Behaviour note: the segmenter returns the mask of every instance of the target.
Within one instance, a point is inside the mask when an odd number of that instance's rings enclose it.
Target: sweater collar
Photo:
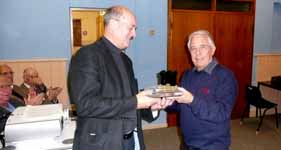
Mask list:
[[[201,71],[203,71],[209,74],[211,74],[214,69],[218,63],[217,59],[215,58],[213,58],[211,62]],[[192,71],[197,71],[195,67],[193,67]]]

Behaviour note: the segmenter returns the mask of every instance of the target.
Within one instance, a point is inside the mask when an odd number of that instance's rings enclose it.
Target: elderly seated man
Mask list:
[[[17,101],[13,101],[15,100],[11,99],[12,89],[12,83],[10,79],[4,76],[1,76],[0,74],[0,110],[6,110],[6,112],[13,112],[16,107],[20,106],[24,106],[24,104]],[[3,111],[0,112],[3,113]],[[2,114],[1,115],[2,117]]]
[[[0,147],[1,149],[3,145],[4,147],[4,131],[6,123],[7,120],[10,114],[19,106],[23,106],[25,104],[21,102],[16,100],[11,99],[12,91],[12,81],[8,78],[6,76],[0,75],[0,137],[1,147]]]
[[[58,103],[58,101],[57,97],[60,93],[62,90],[62,88],[61,87],[57,87],[53,88],[52,87],[48,88],[46,86],[42,81],[37,70],[31,67],[24,69],[23,75],[23,79],[24,81],[20,86],[25,93],[28,93],[28,91],[33,90],[37,93],[35,94],[42,94],[42,92],[45,96],[43,103],[48,104],[54,103]]]
[[[6,119],[7,119],[9,114],[14,111],[16,107],[21,106],[25,105],[24,104],[18,101],[11,99],[12,89],[12,83],[10,79],[4,76],[0,75],[0,121],[0,128],[3,129],[5,125]]]

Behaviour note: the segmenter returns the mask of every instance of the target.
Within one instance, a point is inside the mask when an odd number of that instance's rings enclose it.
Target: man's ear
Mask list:
[[[215,53],[216,47],[215,47],[213,48],[212,49],[212,57]]]

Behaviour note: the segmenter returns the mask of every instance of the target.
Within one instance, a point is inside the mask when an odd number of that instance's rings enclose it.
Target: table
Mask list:
[[[262,84],[262,86],[266,86],[277,90],[281,91],[281,85],[272,84],[270,81],[261,81],[263,82],[258,82],[258,84],[259,88]]]

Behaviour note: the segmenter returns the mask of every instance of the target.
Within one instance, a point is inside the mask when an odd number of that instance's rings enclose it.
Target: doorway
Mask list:
[[[71,37],[72,43],[71,47],[72,47],[71,51],[72,55],[76,53],[81,47],[92,43],[94,42],[102,36],[104,31],[103,18],[104,13],[105,15],[105,9],[101,9],[81,8],[72,8],[70,9],[71,13],[70,12],[71,16],[70,15],[71,21],[70,20],[71,26]]]

